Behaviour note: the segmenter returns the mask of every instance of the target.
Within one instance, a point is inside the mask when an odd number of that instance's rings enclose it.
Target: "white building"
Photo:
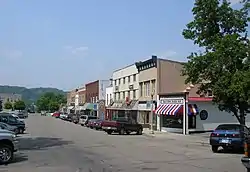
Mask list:
[[[106,90],[105,105],[107,108],[113,101],[113,86],[109,86],[111,87],[107,87]]]
[[[139,82],[138,71],[135,65],[136,64],[133,64],[126,67],[117,70],[113,72],[112,78],[113,82],[112,93],[113,91],[113,101],[107,108],[106,113],[109,119],[113,118],[122,117],[129,117],[129,116],[136,120],[137,120],[137,112],[139,93]],[[111,89],[107,91],[111,92]]]
[[[132,100],[138,100],[139,94],[139,90],[138,92],[139,87],[138,76],[138,71],[135,65],[135,64],[128,66],[121,69],[119,69],[113,72],[113,77],[112,75],[113,83],[114,101],[116,101],[125,100],[126,98],[127,97]]]

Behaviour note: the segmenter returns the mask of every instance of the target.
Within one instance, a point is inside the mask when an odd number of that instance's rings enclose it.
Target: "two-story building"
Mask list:
[[[136,64],[133,64],[126,67],[117,70],[113,72],[112,78],[113,82],[113,101],[112,103],[108,105],[107,110],[108,113],[111,118],[124,117],[129,115],[130,116],[135,119],[137,119],[137,106],[139,94],[138,71],[135,65]]]
[[[68,92],[67,93],[67,113],[75,113],[75,102],[76,104],[75,100],[77,92],[77,89],[74,89]]]
[[[84,110],[84,105],[86,100],[85,99],[86,88],[85,87],[81,87],[76,90],[75,99],[75,112],[78,114],[82,114]]]
[[[85,110],[85,114],[88,115],[92,115],[97,116],[102,119],[106,118],[105,117],[105,102],[106,88],[110,85],[110,81],[108,80],[96,80],[98,81],[91,82],[85,85],[86,90],[85,95],[86,93],[86,102],[83,108]]]

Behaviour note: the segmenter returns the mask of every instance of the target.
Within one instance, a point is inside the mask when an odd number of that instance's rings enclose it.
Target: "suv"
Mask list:
[[[17,120],[17,119],[10,114],[6,113],[0,113],[0,122],[2,122],[10,125],[15,126],[17,127],[18,131],[19,134],[23,134],[25,130],[25,125],[24,121]]]
[[[11,133],[3,132],[0,131],[0,164],[6,164],[12,161],[14,153],[15,152],[17,151],[17,143],[16,136]]]

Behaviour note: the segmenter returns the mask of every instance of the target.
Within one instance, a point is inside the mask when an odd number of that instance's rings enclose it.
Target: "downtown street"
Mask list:
[[[244,171],[245,169],[241,163],[240,159],[242,155],[240,154],[212,153],[210,146],[207,144],[201,144],[196,141],[199,137],[187,136],[189,139],[182,138],[181,140],[170,137],[166,134],[160,137],[151,137],[145,134],[140,136],[136,135],[107,135],[105,132],[93,130],[65,121],[46,116],[37,115],[31,115],[26,119],[27,129],[26,134],[22,135],[18,138],[20,146],[19,150],[15,155],[14,162],[6,166],[1,166],[0,172],[58,172],[87,172],[91,171],[96,172],[114,172],[118,171],[131,172],[144,171],[167,172],[165,171],[178,172],[190,171],[195,172],[227,172]],[[190,139],[192,137],[195,139]]]

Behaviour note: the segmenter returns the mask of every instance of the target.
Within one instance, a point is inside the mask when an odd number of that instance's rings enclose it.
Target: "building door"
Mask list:
[[[188,128],[191,129],[196,129],[196,115],[192,115],[188,116]]]

